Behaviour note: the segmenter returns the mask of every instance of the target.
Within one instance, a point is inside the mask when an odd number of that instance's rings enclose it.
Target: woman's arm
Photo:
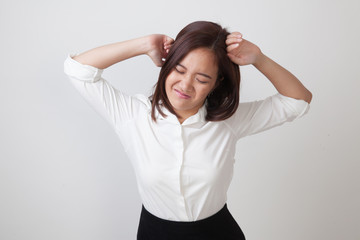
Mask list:
[[[64,71],[68,76],[71,82],[89,104],[105,119],[117,130],[122,124],[137,116],[145,105],[143,104],[148,100],[145,96],[134,98],[120,91],[114,87],[101,76],[103,69],[108,67],[116,63],[141,54],[145,54],[149,55],[156,65],[160,66],[162,63],[161,59],[166,57],[172,42],[172,39],[164,35],[151,35],[145,37],[107,45],[93,49],[76,56],[69,55],[64,62]]]
[[[104,69],[112,65],[129,58],[144,54],[147,54],[152,60],[156,66],[162,66],[163,62],[162,58],[166,58],[169,49],[173,43],[173,39],[165,35],[157,34],[147,36],[135,39],[106,45],[92,49],[74,57],[73,59],[85,65],[89,65],[100,69]]]
[[[235,63],[241,66],[245,65],[252,64],[269,79],[274,86],[280,94],[293,98],[297,99],[301,99],[309,103],[311,102],[312,96],[311,92],[305,88],[303,84],[292,74],[287,70],[278,64],[262,53],[259,47],[252,43],[242,38],[242,34],[235,32],[229,35],[226,42],[228,46],[227,50],[229,58]]]

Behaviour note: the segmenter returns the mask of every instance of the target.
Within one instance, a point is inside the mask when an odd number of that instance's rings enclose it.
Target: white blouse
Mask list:
[[[298,100],[277,94],[260,101],[241,103],[233,116],[223,121],[217,122],[205,121],[206,110],[204,106],[194,115],[190,117],[180,124],[177,118],[165,108],[166,119],[157,113],[157,123],[151,119],[151,103],[148,97],[141,95],[129,96],[116,89],[101,76],[103,70],[88,65],[84,65],[72,59],[73,55],[69,55],[65,61],[64,68],[72,83],[90,105],[109,122],[116,132],[134,168],[139,191],[144,207],[154,215],[160,218],[175,221],[192,221],[204,219],[214,214],[222,208],[227,200],[227,191],[233,175],[235,149],[237,140],[243,137],[260,132],[293,120],[305,114],[309,108],[309,104],[302,100]]]

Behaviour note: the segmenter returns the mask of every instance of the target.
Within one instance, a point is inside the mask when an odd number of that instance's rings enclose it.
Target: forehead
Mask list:
[[[212,50],[205,48],[198,48],[189,52],[180,62],[180,64],[187,68],[190,71],[205,71],[209,74],[213,74],[211,75],[217,74],[218,68],[216,58],[214,53]]]

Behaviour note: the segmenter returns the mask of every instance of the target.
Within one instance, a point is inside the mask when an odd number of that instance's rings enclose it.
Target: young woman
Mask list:
[[[203,21],[191,23],[179,32],[175,40],[165,35],[152,35],[99,47],[77,55],[70,55],[65,62],[65,71],[76,88],[91,105],[111,124],[118,135],[134,167],[140,195],[143,203],[137,239],[195,239],[199,240],[224,239],[245,239],[241,229],[227,209],[226,200],[227,191],[232,178],[236,142],[240,138],[263,131],[300,117],[307,112],[312,95],[295,76],[263,54],[257,46],[246,40],[237,32],[229,33],[218,24]],[[129,96],[110,85],[101,75],[104,69],[116,63],[142,54],[148,55],[157,66],[162,67],[153,95],[149,97],[141,95]],[[279,92],[261,101],[239,103],[240,72],[238,66],[252,65],[265,75]]]

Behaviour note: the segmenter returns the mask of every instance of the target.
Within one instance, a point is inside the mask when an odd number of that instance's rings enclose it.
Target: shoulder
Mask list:
[[[136,103],[137,101],[137,104],[146,109],[151,109],[151,105],[152,105],[149,97],[144,95],[145,94],[136,94],[132,96],[130,96]]]
[[[250,135],[258,132],[263,131],[282,124],[286,122],[289,122],[301,117],[307,113],[309,109],[309,104],[305,101],[292,98],[277,93],[262,100],[240,103],[238,108],[234,115],[228,119],[225,120],[229,127],[233,129],[237,136],[241,136]]]

